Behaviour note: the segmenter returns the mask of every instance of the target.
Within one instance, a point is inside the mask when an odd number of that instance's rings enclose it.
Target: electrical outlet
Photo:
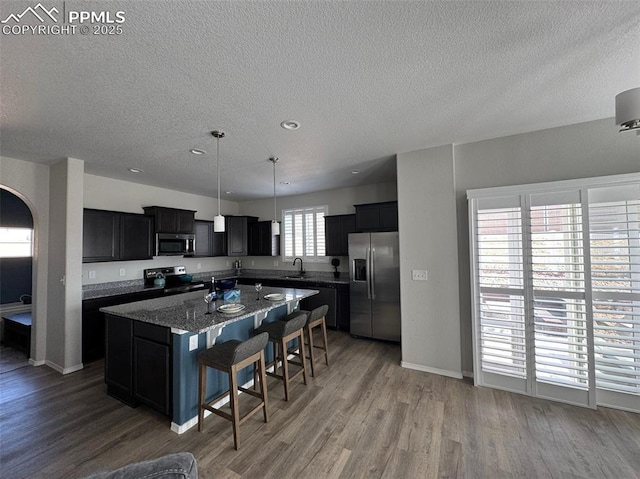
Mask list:
[[[198,335],[191,335],[189,339],[189,351],[192,351],[197,349],[198,347]]]
[[[123,268],[122,267],[119,271],[119,275],[122,277],[123,276],[125,276],[125,269]]]
[[[274,259],[273,264],[275,267],[279,266],[279,264],[278,260],[275,260]]]
[[[226,261],[226,266],[227,268],[230,267],[230,261]]]
[[[201,269],[201,263],[197,263],[197,269]]]
[[[95,279],[96,277],[96,271],[93,270],[88,272],[88,278],[91,279]]]
[[[412,279],[415,281],[427,281],[427,270],[412,270]]]
[[[251,266],[254,266],[255,265],[255,261],[253,259],[251,262]]]

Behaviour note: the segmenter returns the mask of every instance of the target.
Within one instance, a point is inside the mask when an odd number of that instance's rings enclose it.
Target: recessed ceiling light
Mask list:
[[[288,185],[291,183],[288,181],[281,181],[280,184],[284,185]]]
[[[301,125],[299,121],[295,120],[285,120],[280,123],[281,127],[287,130],[295,130],[299,129]]]
[[[351,173],[355,175],[355,174],[359,174],[360,172],[360,170],[352,170]]]
[[[206,153],[206,151],[199,149],[193,148],[189,150],[192,154],[197,155],[202,155]]]
[[[139,173],[143,172],[143,170],[138,168],[129,168],[129,171],[133,173]]]

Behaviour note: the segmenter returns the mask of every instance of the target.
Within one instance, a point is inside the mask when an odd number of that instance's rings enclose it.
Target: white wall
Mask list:
[[[398,155],[398,186],[401,290],[402,350],[402,366],[456,377],[462,377],[461,364],[458,283],[458,259],[454,184],[453,149],[451,145]],[[412,269],[427,270],[428,281],[412,281]]]
[[[19,196],[29,207],[33,216],[34,230],[35,234],[33,256],[32,320],[31,333],[31,348],[30,359],[36,364],[43,364],[46,355],[47,315],[47,275],[49,259],[49,167],[29,162],[0,157],[0,184]]]

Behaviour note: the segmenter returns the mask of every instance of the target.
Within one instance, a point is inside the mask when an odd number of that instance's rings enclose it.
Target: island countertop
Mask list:
[[[240,301],[245,307],[241,312],[233,314],[221,313],[212,307],[212,314],[207,314],[207,305],[204,301],[205,291],[197,291],[119,305],[100,308],[101,312],[134,320],[140,321],[171,328],[173,333],[180,334],[189,332],[198,334],[206,332],[220,325],[235,322],[260,313],[265,313],[276,307],[318,294],[318,290],[306,289],[270,287],[264,287],[260,293],[261,299],[257,300],[257,293],[253,286],[239,285],[235,288],[241,291]],[[263,299],[266,294],[279,294],[286,296],[282,300],[274,301]],[[216,308],[225,302],[219,299],[216,303]]]

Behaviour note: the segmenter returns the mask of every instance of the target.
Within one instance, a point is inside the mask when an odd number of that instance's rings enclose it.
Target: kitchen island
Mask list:
[[[108,394],[133,407],[143,403],[171,417],[171,429],[179,434],[197,424],[198,402],[198,353],[214,344],[231,339],[246,340],[263,321],[271,322],[281,318],[298,308],[300,300],[317,294],[318,290],[289,288],[265,287],[260,293],[261,299],[257,300],[257,293],[253,287],[238,285],[241,295],[239,300],[246,308],[234,314],[220,313],[215,308],[208,314],[208,306],[204,301],[204,290],[102,308],[99,310],[105,314],[106,331],[105,379]],[[215,397],[225,390],[228,386],[226,375],[210,370],[207,382],[207,398]],[[248,383],[253,380],[252,372],[247,369],[239,377],[239,383]],[[282,299],[271,301],[263,297],[275,294],[282,294]],[[266,354],[268,359],[274,355],[269,344]],[[225,302],[218,300],[216,306],[221,306]]]

